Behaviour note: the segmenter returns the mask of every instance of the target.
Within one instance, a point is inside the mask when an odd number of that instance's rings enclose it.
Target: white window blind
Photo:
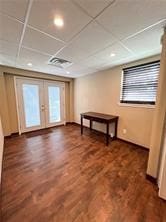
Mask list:
[[[124,68],[123,71],[122,88],[120,102],[122,103],[143,104],[155,104],[158,81],[159,70],[160,66],[160,61],[156,61],[154,62],[148,63],[128,68]]]

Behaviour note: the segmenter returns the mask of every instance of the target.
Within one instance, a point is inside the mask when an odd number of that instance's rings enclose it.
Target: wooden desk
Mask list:
[[[85,112],[87,113],[83,113],[79,114],[81,115],[81,136],[83,133],[83,119],[87,119],[90,120],[90,130],[92,130],[92,127],[93,121],[106,124],[106,145],[110,144],[109,143],[109,124],[111,123],[115,123],[115,133],[114,138],[118,137],[117,136],[117,130],[118,120],[118,116],[114,116],[106,114],[99,113],[93,112]]]

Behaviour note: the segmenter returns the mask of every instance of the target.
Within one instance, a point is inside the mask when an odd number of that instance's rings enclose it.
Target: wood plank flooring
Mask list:
[[[109,146],[105,146],[105,138],[102,134],[85,129],[83,137],[80,134],[80,128],[76,125],[69,125],[61,127],[54,128],[26,134],[16,137],[6,139],[5,144],[2,181],[2,222],[123,222],[166,222],[166,202],[162,200],[158,197],[158,190],[156,186],[149,181],[145,179],[148,155],[148,151],[144,150],[137,146],[126,143],[119,140],[113,141]]]

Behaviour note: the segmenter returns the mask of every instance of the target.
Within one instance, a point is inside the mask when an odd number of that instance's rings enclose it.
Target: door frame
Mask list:
[[[60,81],[51,80],[29,77],[14,76],[14,84],[16,100],[17,119],[18,123],[18,127],[19,135],[21,135],[23,133],[38,130],[42,129],[56,126],[61,125],[65,125],[66,123],[66,111],[65,94],[65,83]],[[62,90],[63,96],[63,104],[62,102],[63,110],[62,108],[63,114],[63,121],[59,122],[55,124],[54,123],[52,124],[46,125],[46,116],[44,115],[45,120],[44,121],[45,125],[42,127],[38,128],[29,130],[30,128],[26,130],[23,131],[22,128],[22,124],[21,119],[23,114],[21,110],[21,114],[20,111],[21,105],[19,103],[20,99],[18,93],[18,80],[23,80],[34,81],[43,82],[43,88],[45,91],[45,82],[51,82],[55,84],[60,85],[63,87],[63,92]],[[43,99],[44,99],[43,103],[45,103],[45,95],[43,95]]]

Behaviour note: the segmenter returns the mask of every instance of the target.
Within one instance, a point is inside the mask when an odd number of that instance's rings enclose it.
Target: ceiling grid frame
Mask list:
[[[21,24],[23,24],[23,28],[18,50],[17,57],[18,60],[19,56],[21,48],[22,48],[33,51],[34,52],[42,54],[40,55],[53,56],[57,55],[56,56],[72,43],[74,42],[77,37],[78,36],[92,23],[95,21],[98,25],[102,27],[102,29],[114,36],[116,40],[114,43],[112,43],[101,49],[97,50],[91,54],[87,55],[86,59],[90,58],[91,57],[97,55],[99,51],[100,52],[114,45],[114,44],[118,44],[120,45],[133,55],[137,57],[137,53],[134,52],[131,48],[126,45],[125,44],[125,40],[131,39],[136,36],[153,28],[158,27],[158,25],[163,25],[164,26],[166,22],[166,14],[165,17],[157,21],[151,25],[146,27],[143,29],[123,39],[119,39],[115,34],[115,33],[110,32],[106,27],[101,24],[100,23],[97,19],[101,14],[113,4],[118,1],[116,0],[110,1],[110,3],[105,7],[94,17],[89,14],[84,8],[79,5],[80,4],[74,1],[76,0],[69,0],[73,3],[84,13],[86,13],[91,19],[86,25],[82,27],[82,29],[73,36],[69,41],[65,41],[54,36],[28,24],[31,8],[33,4],[33,0],[29,0],[28,6],[25,18],[25,21],[22,21],[14,17],[9,14],[2,12],[0,12],[0,15],[4,15],[10,19]],[[24,39],[25,31],[27,27],[28,27],[49,37],[56,40],[57,41],[64,43],[64,46],[58,50],[53,55],[33,48],[25,46],[22,44]],[[79,59],[81,60],[75,65],[79,65],[79,62],[81,63],[81,62],[85,60],[85,59]],[[156,53],[158,54],[160,52],[159,49]],[[96,70],[94,66],[92,69]],[[65,70],[64,75],[66,75],[66,71]],[[151,51],[153,54],[153,49]],[[111,67],[111,63],[110,61],[110,65]],[[81,75],[84,74],[83,72]],[[119,61],[118,58],[117,61]],[[74,72],[73,75],[75,75]]]

